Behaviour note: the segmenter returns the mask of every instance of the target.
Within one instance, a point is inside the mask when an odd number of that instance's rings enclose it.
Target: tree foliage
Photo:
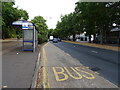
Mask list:
[[[47,28],[46,21],[42,16],[35,16],[33,20],[30,21],[35,24],[36,28],[40,34],[43,34],[47,32]]]
[[[57,23],[56,28],[57,29],[56,32],[59,32],[59,35],[63,34],[62,35],[63,39],[64,37],[68,37],[70,35],[78,34],[85,31],[86,33],[86,35],[91,36],[91,34],[94,35],[98,34],[100,37],[100,41],[102,45],[103,41],[103,36],[104,38],[107,32],[110,32],[111,28],[113,28],[112,25],[115,21],[115,23],[120,25],[120,2],[111,2],[113,3],[107,2],[77,2],[76,5],[75,10],[74,12],[67,15],[61,17],[61,21]]]
[[[28,14],[25,10],[16,8],[15,8],[12,6],[16,4],[13,2],[2,2],[2,38],[8,38],[15,37],[16,36],[16,32],[18,28],[16,28],[12,26],[12,22],[13,22],[21,18],[22,16],[26,21],[29,17]]]
[[[30,21],[35,24],[36,28],[38,31],[38,35],[39,43],[43,43],[43,42],[47,41],[48,29],[46,28],[48,28],[46,24],[46,20],[41,16],[35,16],[33,20]]]

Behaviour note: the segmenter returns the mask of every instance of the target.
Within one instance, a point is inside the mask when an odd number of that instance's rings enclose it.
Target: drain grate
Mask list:
[[[97,67],[92,67],[94,68],[89,68],[93,71],[97,71],[101,70],[101,69]]]

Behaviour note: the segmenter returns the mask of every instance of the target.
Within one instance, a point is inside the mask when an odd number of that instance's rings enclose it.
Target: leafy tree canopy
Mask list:
[[[29,17],[27,11],[26,11],[22,9],[15,8],[12,6],[16,4],[13,2],[2,2],[2,38],[7,38],[16,37],[16,33],[18,30],[19,29],[12,26],[12,22],[13,22],[21,18],[22,16],[26,21]]]
[[[30,21],[35,24],[36,28],[37,29],[39,33],[43,34],[47,32],[47,28],[46,21],[42,16],[35,16],[33,20]]]

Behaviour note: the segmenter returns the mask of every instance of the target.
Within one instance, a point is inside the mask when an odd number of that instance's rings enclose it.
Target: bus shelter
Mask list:
[[[22,50],[25,51],[31,51],[35,52],[36,48],[38,44],[38,33],[36,29],[34,24],[27,21],[19,20],[14,22],[13,21],[12,25],[22,26],[22,30],[21,28],[22,32],[22,40],[23,38],[22,43]]]

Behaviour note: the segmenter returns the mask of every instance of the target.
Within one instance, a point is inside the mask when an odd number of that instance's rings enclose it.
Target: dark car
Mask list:
[[[57,43],[58,41],[57,37],[56,39],[55,37],[53,40],[53,43]]]
[[[58,41],[61,42],[61,40],[62,39],[58,38]]]

